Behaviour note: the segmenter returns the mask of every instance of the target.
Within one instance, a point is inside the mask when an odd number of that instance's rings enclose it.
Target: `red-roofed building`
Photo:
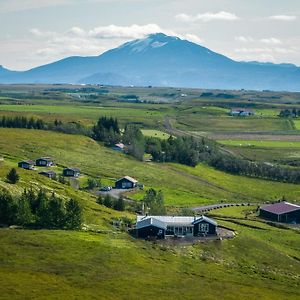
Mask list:
[[[266,219],[268,219],[273,221],[289,223],[300,223],[300,206],[298,205],[287,202],[283,201],[285,202],[279,202],[274,204],[266,205],[260,208],[260,216]]]

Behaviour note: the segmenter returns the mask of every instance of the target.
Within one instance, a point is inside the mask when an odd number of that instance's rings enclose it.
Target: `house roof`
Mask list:
[[[32,165],[34,165],[34,162],[31,160],[25,160],[18,162],[20,163],[24,163]]]
[[[71,170],[75,172],[80,172],[80,169],[78,168],[66,168],[63,170]]]
[[[154,218],[162,222],[167,225],[171,225],[188,226],[193,225],[198,222],[205,221],[214,225],[217,226],[217,223],[213,220],[207,217],[203,216],[199,217],[187,216],[137,216],[137,222],[138,222],[145,219]]]
[[[195,224],[205,221],[203,222],[207,222],[215,226],[217,226],[217,223],[212,219],[205,216],[201,216],[201,217],[197,219],[192,223]]]
[[[262,206],[261,209],[262,210],[275,214],[279,215],[282,214],[298,210],[300,210],[300,206],[298,205],[287,202],[283,201],[285,202],[279,202],[274,204]]]
[[[122,143],[119,143],[115,144],[115,147],[118,147],[122,149],[126,146]]]
[[[53,161],[53,159],[49,157],[41,157],[36,160],[39,160],[52,161]]]
[[[44,175],[42,174],[52,175],[56,175],[56,172],[55,172],[51,170],[47,171],[49,170],[40,172],[38,173],[41,174]]]
[[[135,179],[129,176],[124,176],[126,177],[123,177],[117,180],[117,182],[121,180],[125,179],[133,183],[137,183],[138,181]]]
[[[141,220],[136,223],[136,229],[139,229],[151,226],[151,225],[165,230],[167,229],[167,225],[163,222],[153,217],[149,217]]]

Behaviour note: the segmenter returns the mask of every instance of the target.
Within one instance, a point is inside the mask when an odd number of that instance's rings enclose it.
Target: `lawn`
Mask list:
[[[149,129],[143,129],[142,132],[144,136],[151,137],[156,137],[162,139],[167,139],[171,136],[170,135],[162,131]]]
[[[226,145],[241,147],[247,147],[268,148],[289,148],[287,149],[294,148],[300,148],[300,142],[283,141],[279,141],[253,140],[218,140],[219,143]]]

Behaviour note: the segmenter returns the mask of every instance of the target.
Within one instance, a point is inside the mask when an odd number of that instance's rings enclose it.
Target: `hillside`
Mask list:
[[[41,156],[52,156],[60,166],[79,167],[85,174],[102,178],[111,185],[115,179],[128,175],[135,177],[148,188],[153,187],[164,192],[167,205],[189,206],[212,203],[229,202],[261,202],[280,199],[284,195],[289,199],[296,200],[300,199],[297,185],[263,180],[231,175],[200,164],[195,168],[174,164],[164,164],[140,162],[123,154],[118,153],[100,145],[91,139],[76,135],[68,135],[45,131],[21,129],[12,129],[0,128],[0,154],[16,165],[18,160],[35,158]],[[143,191],[130,196],[140,200],[143,196]]]
[[[277,90],[300,91],[300,69],[294,65],[251,62],[238,62],[210,50],[197,44],[160,33],[150,35],[143,39],[131,41],[98,56],[84,57],[71,57],[26,71],[14,73],[0,72],[0,83],[73,83],[96,84],[149,86],[147,85],[160,86],[189,87],[227,89]]]

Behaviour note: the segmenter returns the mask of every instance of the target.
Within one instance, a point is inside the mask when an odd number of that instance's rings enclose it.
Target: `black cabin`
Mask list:
[[[56,173],[53,171],[41,171],[43,172],[39,172],[40,175],[45,176],[51,179],[55,179],[56,177]]]
[[[34,162],[29,160],[30,161],[22,161],[18,163],[18,167],[28,170],[33,170],[34,168]]]
[[[80,170],[77,168],[65,168],[63,171],[63,176],[68,177],[79,177],[80,174]]]
[[[137,187],[138,181],[135,179],[129,176],[124,176],[126,177],[121,178],[115,182],[115,188],[120,189],[129,189]]]
[[[47,157],[41,157],[43,158],[38,158],[36,161],[36,166],[47,167],[53,166],[54,164],[53,160],[51,158]]]

